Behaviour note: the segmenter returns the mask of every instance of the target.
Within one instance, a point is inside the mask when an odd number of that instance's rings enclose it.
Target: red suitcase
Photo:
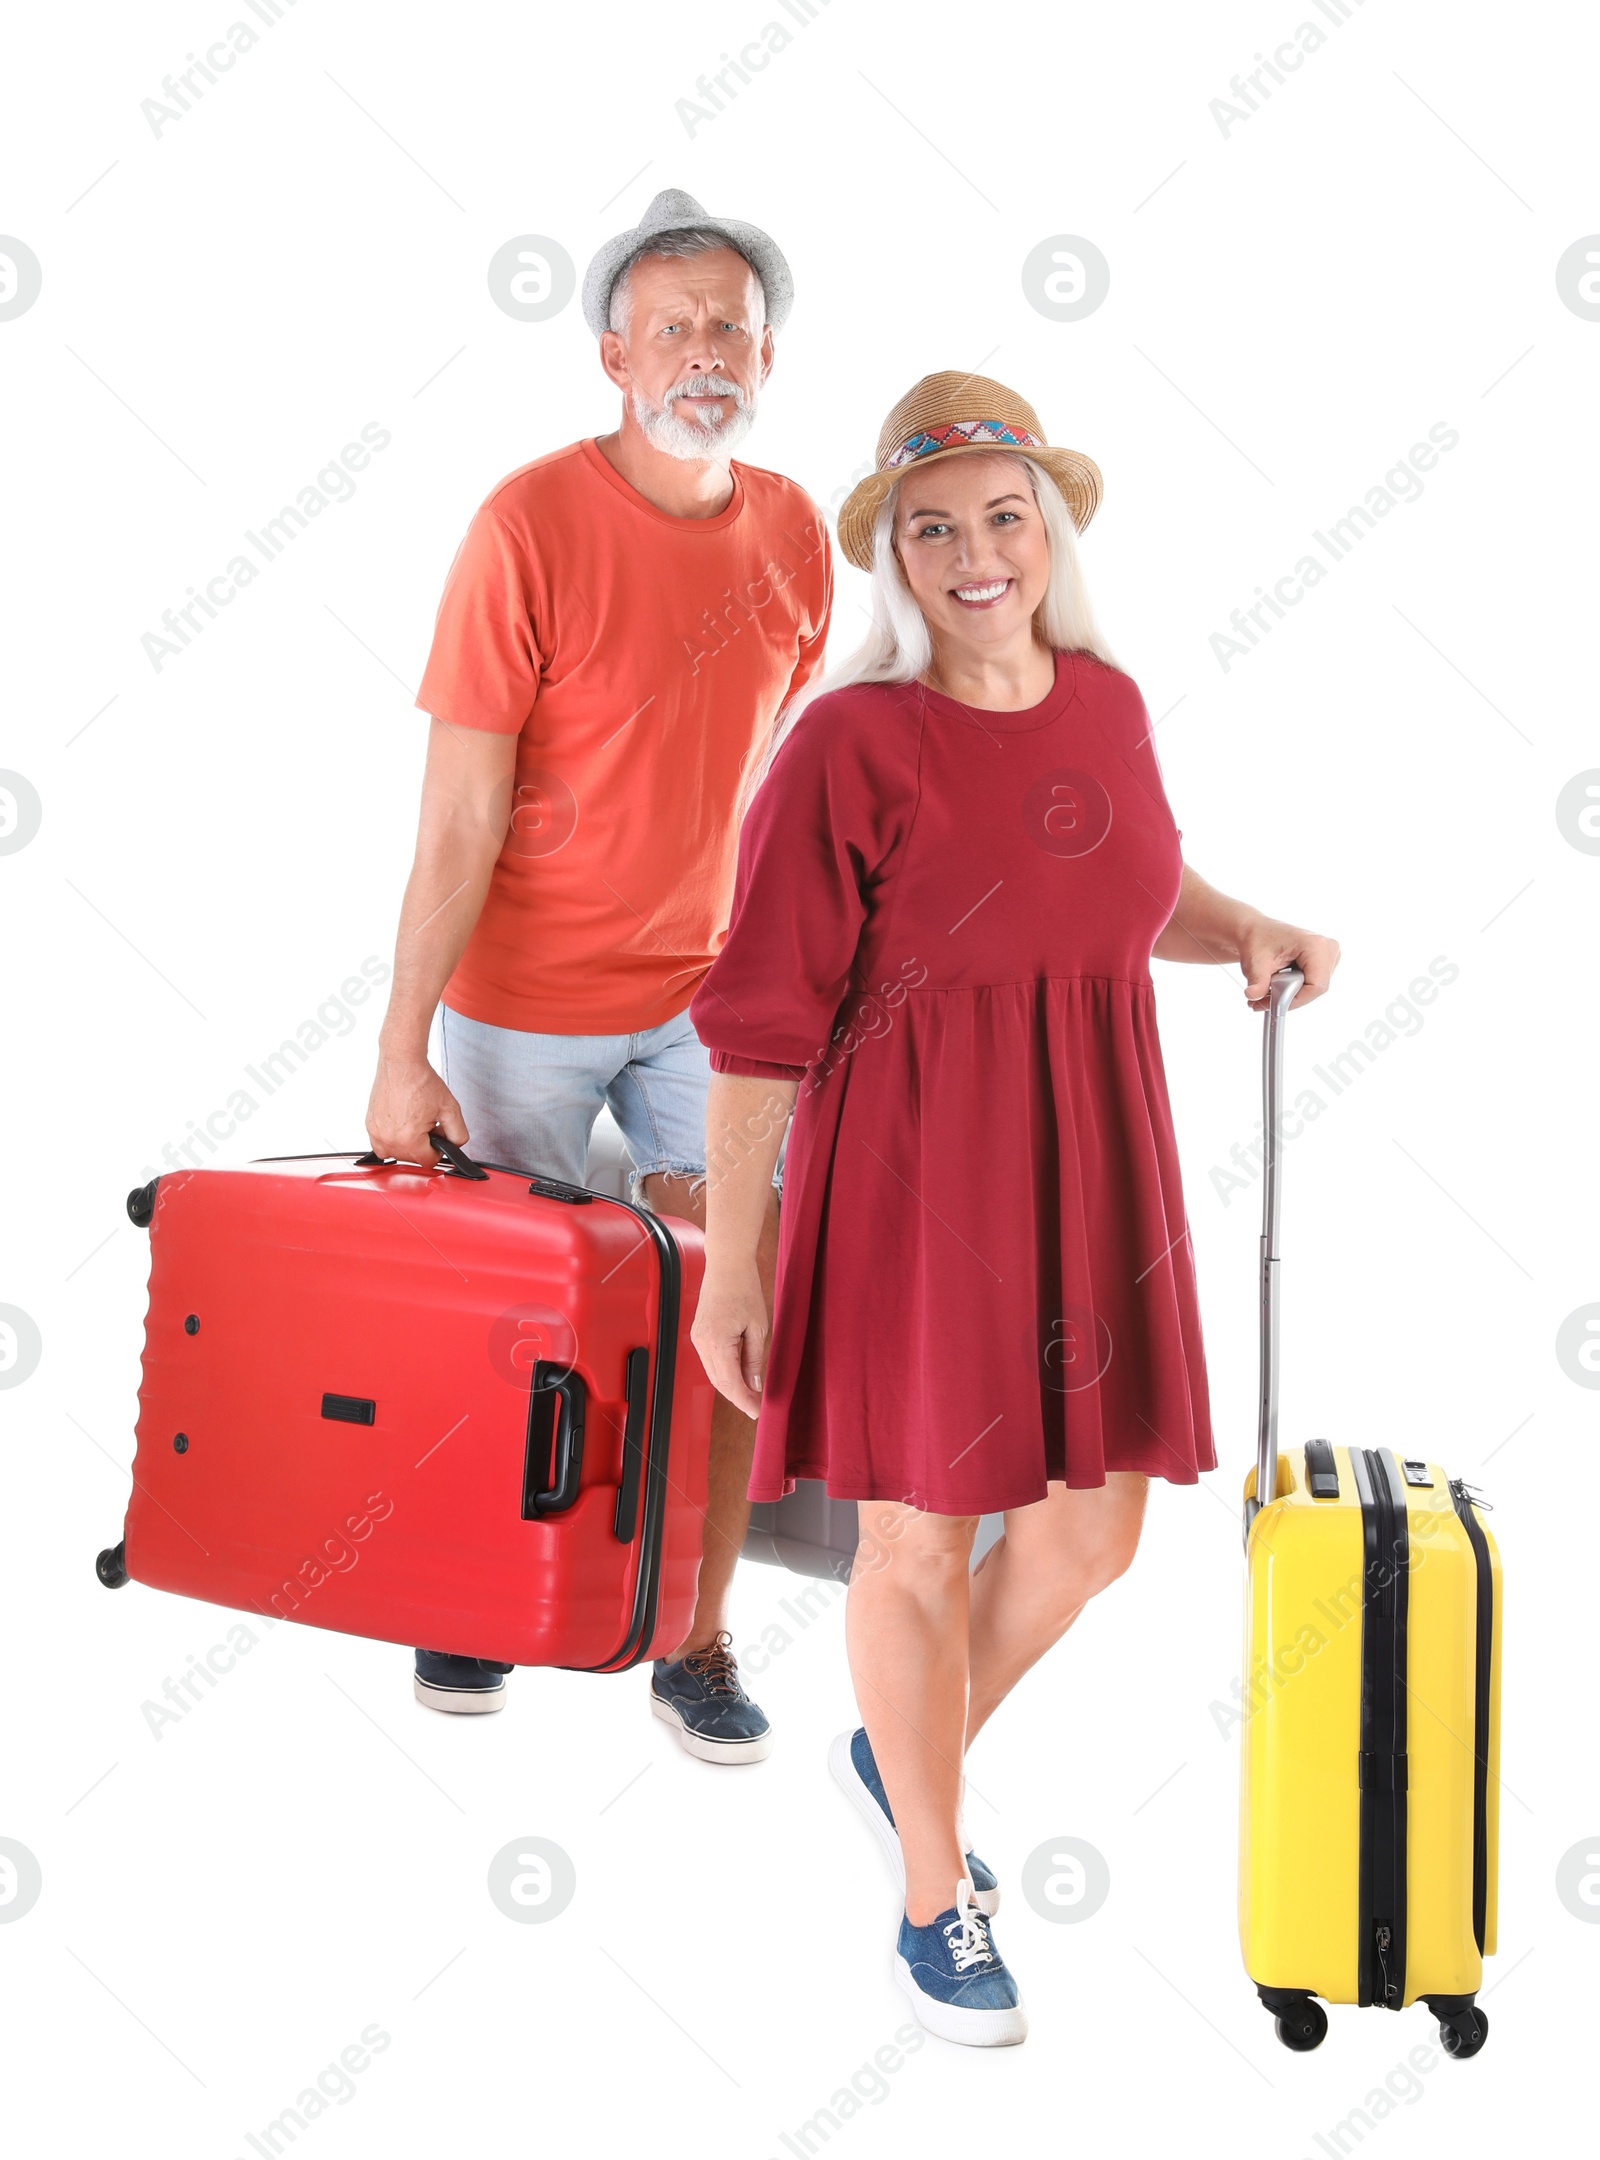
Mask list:
[[[700,1231],[614,1198],[469,1160],[456,1149],[436,1171],[354,1155],[296,1158],[164,1176],[129,1196],[129,1215],[152,1234],[151,1272],[133,1482],[123,1542],[98,1556],[100,1580],[114,1588],[127,1579],[276,1618],[496,1661],[616,1671],[674,1646],[689,1628],[700,1560],[712,1391],[688,1336],[704,1264]]]

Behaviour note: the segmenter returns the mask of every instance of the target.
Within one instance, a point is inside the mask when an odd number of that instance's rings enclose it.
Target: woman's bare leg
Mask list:
[[[1105,1486],[1076,1491],[1052,1482],[1045,1501],[1007,1513],[1005,1535],[968,1577],[975,1518],[941,1517],[887,1501],[860,1504],[860,1539],[846,1614],[847,1643],[857,1700],[900,1837],[906,1868],[906,1912],[915,1925],[924,1925],[949,1906],[966,1867],[959,1826],[963,1758],[971,1740],[1024,1673],[1063,1635],[1089,1599],[1125,1571],[1138,1545],[1148,1487],[1142,1474],[1109,1473]]]
[[[1109,1473],[1104,1486],[1075,1490],[1051,1481],[1045,1501],[1006,1513],[1004,1537],[987,1553],[972,1577],[967,1632],[969,1683],[965,1741],[967,1745],[1025,1672],[1059,1640],[1090,1598],[1125,1571],[1137,1549],[1147,1494],[1147,1478],[1137,1473]]]
[[[914,1925],[925,1925],[951,1906],[966,1866],[957,1827],[968,1706],[968,1593],[970,1550],[977,1518],[936,1516],[899,1503],[860,1502],[860,1544],[851,1578],[845,1634],[857,1701],[897,1828],[906,1870],[906,1913]]]

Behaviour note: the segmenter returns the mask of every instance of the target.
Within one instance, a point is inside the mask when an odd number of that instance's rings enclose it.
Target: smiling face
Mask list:
[[[771,331],[764,324],[761,285],[746,259],[729,247],[686,257],[644,257],[634,264],[614,302],[613,318],[622,327],[604,332],[599,346],[606,373],[627,393],[634,419],[657,446],[679,456],[721,457],[747,431],[774,355]]]
[[[895,543],[909,589],[919,605],[937,647],[942,642],[981,647],[991,654],[1007,644],[1031,639],[1033,616],[1046,593],[1051,563],[1047,531],[1026,470],[1013,454],[966,452],[941,459],[922,473],[913,469],[900,484],[894,519]]]

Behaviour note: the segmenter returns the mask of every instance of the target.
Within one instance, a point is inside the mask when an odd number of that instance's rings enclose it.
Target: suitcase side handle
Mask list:
[[[534,1366],[530,1396],[522,1512],[523,1520],[541,1519],[570,1508],[577,1499],[582,1462],[586,1412],[586,1388],[580,1375],[563,1366],[540,1360]],[[551,1483],[542,1489],[540,1481],[548,1467]]]
[[[1280,1147],[1284,1064],[1284,1022],[1288,1007],[1304,980],[1303,970],[1290,966],[1277,970],[1271,978],[1264,1022],[1262,1078],[1264,1140],[1262,1229],[1259,1244],[1260,1359],[1258,1401],[1258,1435],[1255,1494],[1246,1502],[1244,1524],[1246,1542],[1256,1513],[1276,1493],[1278,1450],[1277,1440],[1279,1336],[1279,1238],[1281,1187]]]

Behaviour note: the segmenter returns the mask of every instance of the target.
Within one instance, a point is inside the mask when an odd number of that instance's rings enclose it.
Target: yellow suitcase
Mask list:
[[[1246,1612],[1242,1690],[1239,1921],[1244,1964],[1287,2047],[1317,2047],[1328,2030],[1322,2001],[1401,2009],[1421,1998],[1439,2020],[1442,2046],[1460,2060],[1480,2050],[1489,2025],[1474,1999],[1496,1936],[1501,1575],[1497,1549],[1468,1486],[1431,1462],[1316,1440],[1280,1457],[1277,1442],[1279,1135],[1285,1009],[1304,977],[1288,968],[1273,977],[1264,1042],[1265,1185],[1261,1247],[1261,1378],[1258,1459],[1245,1484]]]

